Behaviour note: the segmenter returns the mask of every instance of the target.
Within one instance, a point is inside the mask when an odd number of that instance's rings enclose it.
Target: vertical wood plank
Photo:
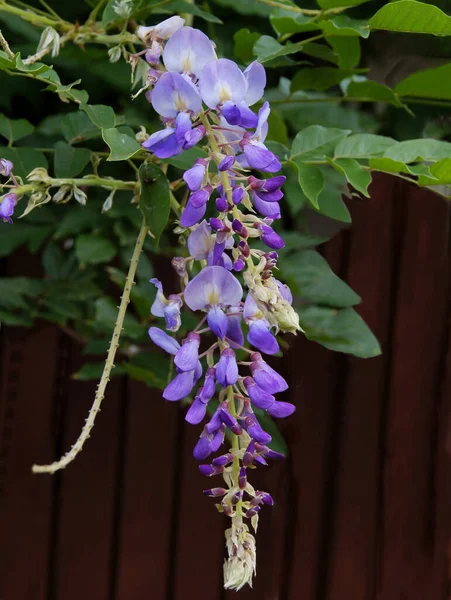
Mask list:
[[[403,189],[406,196],[406,229],[401,250],[399,286],[397,297],[395,330],[393,336],[393,358],[391,367],[390,398],[388,416],[384,478],[383,549],[379,599],[396,600],[404,597],[410,600],[424,600],[431,574],[434,535],[433,528],[433,503],[431,499],[431,485],[434,479],[434,462],[439,382],[449,295],[449,264],[446,257],[448,212],[446,203],[442,198],[407,184]]]
[[[115,600],[139,600],[143,598],[151,598],[155,600],[165,600],[167,595],[168,574],[174,550],[170,548],[174,497],[174,474],[178,472],[180,465],[176,462],[177,428],[178,407],[164,400],[159,390],[152,390],[143,384],[129,381],[128,388],[129,398],[123,504],[121,520],[120,548],[118,568],[118,585]]]
[[[201,426],[193,426],[184,422],[184,441],[181,454],[177,458],[181,478],[180,482],[177,536],[172,550],[175,562],[173,573],[173,595],[171,600],[185,600],[187,592],[194,598],[208,596],[209,600],[220,598],[222,583],[222,570],[223,548],[225,543],[224,532],[224,519],[217,511],[214,505],[214,499],[206,497],[201,492],[216,485],[214,481],[201,475],[198,469],[198,463],[191,454],[202,430]],[[181,407],[181,418],[187,410]]]
[[[55,599],[75,600],[83,597],[104,600],[109,599],[112,574],[111,568],[113,563],[112,548],[117,470],[118,440],[122,379],[113,379],[109,385],[101,412],[97,417],[95,426],[83,452],[60,474],[59,508],[55,558],[54,588],[53,593]],[[63,448],[66,452],[75,441],[87,416],[95,395],[96,383],[71,380],[68,385],[65,413]],[[71,372],[78,370],[82,363],[78,348],[74,346]]]
[[[391,293],[396,255],[396,238],[394,217],[396,200],[396,182],[395,178],[379,177],[370,187],[371,199],[349,203],[353,221],[346,281],[363,299],[358,311],[378,338],[383,352],[382,356],[372,359],[348,358],[347,379],[344,394],[343,418],[340,433],[340,442],[334,523],[330,545],[330,561],[327,599],[357,598],[363,600],[373,599],[377,568],[379,484],[379,477],[382,448],[381,443],[381,431],[384,408],[385,381],[389,354],[389,337]]]
[[[30,468],[33,462],[53,460],[54,441],[52,425],[58,350],[58,332],[54,326],[48,325],[32,330],[5,329],[2,333],[3,340],[0,415],[0,535],[1,556],[0,567],[0,594],[5,600],[16,598],[31,600],[44,600],[47,596],[52,500],[52,481],[49,477],[33,475]],[[45,348],[45,360],[41,359]]]
[[[291,557],[287,566],[286,583],[282,597],[291,600],[317,600],[323,581],[323,557],[327,546],[330,505],[329,483],[334,455],[334,440],[333,433],[336,419],[341,359],[328,350],[301,337],[296,343],[287,359],[292,376],[291,385],[292,400],[297,407],[290,424],[290,431],[287,435],[292,461],[292,538],[287,548],[287,555]],[[340,273],[344,247],[344,235],[340,234],[327,243],[324,250],[325,256],[334,271]]]

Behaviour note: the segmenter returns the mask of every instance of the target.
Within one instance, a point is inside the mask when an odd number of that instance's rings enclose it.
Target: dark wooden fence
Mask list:
[[[378,178],[372,189],[372,200],[352,203],[354,226],[328,243],[323,251],[335,270],[364,298],[360,311],[382,343],[383,356],[368,361],[336,354],[300,338],[283,362],[298,411],[281,426],[290,449],[289,458],[255,474],[259,488],[270,490],[277,502],[274,508],[263,510],[258,537],[258,569],[254,589],[240,592],[242,600],[446,600],[450,598],[451,464],[450,210],[445,200],[390,178]],[[190,453],[199,431],[184,425],[182,410],[162,400],[159,393],[125,379],[113,380],[93,434],[81,456],[65,471],[52,477],[30,475],[31,462],[51,461],[74,442],[92,401],[96,386],[69,379],[80,363],[80,349],[53,326],[42,325],[32,330],[3,330],[1,336],[0,473],[0,600],[229,600],[234,594],[221,591],[224,521],[201,491],[207,485]],[[20,258],[9,262],[13,275],[30,268]]]

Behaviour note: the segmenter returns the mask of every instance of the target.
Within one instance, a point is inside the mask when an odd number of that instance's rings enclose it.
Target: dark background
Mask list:
[[[359,311],[379,337],[384,355],[367,361],[336,354],[300,337],[280,364],[291,385],[297,412],[284,422],[282,431],[291,452],[286,460],[257,471],[252,483],[275,496],[276,505],[262,512],[258,534],[257,575],[253,589],[240,592],[240,597],[270,600],[445,600],[449,599],[449,546],[451,530],[450,410],[451,406],[450,266],[449,205],[442,198],[390,177],[377,177],[369,201],[352,201],[353,228],[336,236],[322,248],[333,268],[365,299]],[[222,592],[223,531],[225,522],[201,491],[207,485],[190,453],[199,432],[184,426],[184,412],[141,384],[118,377],[112,382],[92,436],[80,457],[63,472],[52,476],[30,474],[31,463],[53,461],[75,441],[94,395],[96,385],[72,380],[69,376],[81,365],[80,349],[54,326],[43,323],[31,330],[7,328],[1,331],[0,476],[0,599],[5,600],[170,600],[193,599],[223,600],[236,594]],[[8,261],[8,274],[31,274],[39,268],[27,254],[18,253]]]

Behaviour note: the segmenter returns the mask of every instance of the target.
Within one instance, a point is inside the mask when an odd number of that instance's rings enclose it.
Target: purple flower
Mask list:
[[[178,373],[175,377],[167,386],[163,392],[163,398],[170,401],[177,401],[188,397],[192,390],[196,382],[196,370],[192,370],[190,371],[182,372]]]
[[[230,261],[229,257],[224,253],[224,249],[229,248],[233,246],[233,238],[228,238],[224,245],[218,248],[215,236],[212,235],[212,230],[206,221],[202,221],[190,234],[188,238],[188,248],[191,256],[197,260],[206,260],[208,265],[212,266],[215,262],[221,266],[228,268]]]
[[[261,225],[257,225],[257,229],[261,229],[262,233],[261,239],[266,245],[272,249],[277,250],[284,248],[285,244],[282,238],[269,226],[263,224]]]
[[[189,282],[185,289],[184,296],[185,303],[194,311],[207,309],[213,306],[234,306],[240,303],[243,291],[241,285],[233,275],[223,267],[217,266],[211,266],[205,268]]]
[[[162,117],[169,118],[176,118],[180,112],[186,112],[199,113],[202,106],[202,102],[197,87],[193,84],[191,80],[177,73],[166,72],[162,74],[155,85],[152,95],[152,103],[153,107]]]
[[[206,210],[206,204],[202,205],[199,207],[194,207],[189,200],[188,200],[180,219],[180,223],[182,227],[192,227],[197,223],[204,217]]]
[[[156,327],[152,327],[147,331],[152,341],[158,346],[170,354],[175,355],[180,348],[179,342],[167,334],[162,330]]]
[[[141,145],[146,149],[152,152],[159,158],[168,158],[180,154],[183,150],[188,149],[197,143],[203,136],[205,132],[203,128],[199,127],[193,130],[191,120],[188,114],[182,112],[177,115],[175,122],[175,127],[168,127],[153,134]]]
[[[240,307],[231,307],[229,310],[227,333],[226,332],[227,337],[230,341],[231,347],[236,349],[244,345],[244,338],[241,327],[241,312]]]
[[[189,27],[183,27],[176,32],[169,40],[166,45],[163,54],[163,61],[167,70],[170,72],[192,74],[198,77],[206,64],[216,58],[215,52],[211,40],[200,30]]]
[[[229,155],[223,158],[218,166],[218,170],[222,172],[222,171],[226,171],[230,169],[233,165],[235,161],[235,156],[231,155]]]
[[[183,342],[181,347],[175,355],[174,363],[179,370],[184,372],[194,370],[198,361],[198,354],[200,342],[200,337],[197,333],[190,332],[187,337]]]
[[[251,377],[246,377],[243,382],[245,386],[252,403],[257,407],[265,410],[270,408],[275,402],[274,396],[260,388]]]
[[[225,336],[227,332],[228,324],[228,319],[222,309],[217,306],[214,306],[209,310],[207,320],[209,326],[211,330],[218,338],[222,340]]]
[[[272,394],[282,392],[288,389],[288,385],[285,379],[264,361],[259,353],[254,353],[251,357],[252,362],[250,369],[254,380],[260,388]]]
[[[11,224],[13,223],[11,218],[14,212],[15,207],[18,201],[17,195],[13,193],[7,193],[2,199],[0,205],[0,219]]]
[[[176,332],[179,328],[181,324],[180,309],[183,303],[179,295],[170,295],[168,300],[165,296],[164,297],[162,283],[157,279],[154,278],[149,281],[154,284],[157,289],[157,294],[151,308],[151,313],[155,316],[165,318],[166,328],[170,331]]]
[[[267,408],[267,412],[272,416],[276,418],[284,418],[290,416],[295,410],[295,406],[289,402],[275,401],[271,406]]]
[[[227,348],[222,351],[220,359],[216,368],[216,379],[224,388],[228,386],[233,385],[238,381],[238,368],[234,351],[231,348]]]
[[[136,29],[136,35],[147,44],[149,40],[167,40],[178,30],[183,27],[185,20],[178,16],[173,16],[163,21],[155,26],[147,26],[149,27],[141,26]]]
[[[209,199],[212,192],[212,188],[209,184],[203,188],[193,192],[189,198],[190,204],[195,208],[199,208],[206,205]]]
[[[199,83],[200,92],[203,100],[208,107],[215,109],[226,102],[231,101],[236,104],[242,101],[246,95],[247,85],[246,79],[240,69],[233,61],[224,58],[217,60],[212,60],[205,65],[200,76]]]
[[[208,164],[206,160],[201,158],[196,160],[193,167],[189,169],[183,174],[183,178],[188,187],[191,192],[195,192],[201,188],[206,170]]]
[[[248,294],[245,301],[243,312],[244,319],[249,325],[249,331],[247,336],[248,342],[262,352],[271,355],[277,353],[279,349],[279,346],[276,340],[270,331],[270,325],[259,308],[255,301],[250,294]]]
[[[9,177],[14,167],[13,163],[7,159],[1,158],[0,161],[0,174],[4,176]]]
[[[259,111],[258,116],[258,122],[254,135],[245,134],[241,142],[241,146],[243,150],[245,158],[245,164],[250,167],[259,170],[269,172],[277,172],[282,168],[281,163],[275,155],[267,149],[263,142],[266,138],[268,130],[268,125],[267,121],[270,112],[269,103],[265,102]]]
[[[264,67],[256,61],[254,61],[245,69],[244,74],[247,84],[247,88],[245,97],[245,101],[248,106],[251,106],[257,102],[262,98],[266,84],[266,73]]]

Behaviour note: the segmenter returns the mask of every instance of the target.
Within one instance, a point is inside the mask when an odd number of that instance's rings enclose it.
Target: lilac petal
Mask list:
[[[269,173],[276,173],[282,169],[282,165],[277,157],[277,156],[274,155],[273,161],[266,167],[265,171]]]
[[[275,220],[281,218],[281,213],[280,208],[277,202],[266,202],[262,200],[260,196],[253,192],[252,197],[254,207],[259,214],[263,216],[268,217]]]
[[[183,149],[186,150],[196,145],[205,135],[206,130],[204,126],[199,126],[192,129],[185,134],[185,139],[183,145]]]
[[[208,324],[213,333],[220,339],[222,340],[226,334],[228,325],[228,319],[222,309],[216,306],[209,310],[207,320],[208,320]]]
[[[274,396],[260,388],[251,377],[246,377],[244,380],[244,384],[248,393],[252,403],[257,407],[263,409],[268,409],[275,401]]]
[[[268,120],[270,113],[270,106],[268,101],[265,101],[261,107],[258,112],[258,122],[254,136],[259,142],[263,142],[265,140],[268,130]]]
[[[2,158],[0,160],[0,174],[4,176],[9,177],[14,168],[13,164],[10,160]]]
[[[227,306],[234,306],[240,303],[243,291],[241,286],[237,279],[225,268],[218,266],[205,267],[205,268],[189,282],[185,289],[184,298],[186,303],[193,311],[200,310],[208,306],[220,305]]]
[[[199,460],[203,460],[207,458],[212,452],[210,447],[210,443],[206,437],[200,437],[193,451],[193,455],[195,459]]]
[[[221,111],[223,116],[229,125],[240,125],[240,111],[237,105],[230,101],[224,103]]]
[[[208,62],[216,58],[212,44],[209,38],[200,30],[189,27],[183,27],[174,34],[166,44],[163,54],[163,61],[167,70],[172,72],[185,73],[191,73],[199,77],[204,66]]]
[[[233,433],[237,435],[241,435],[242,429],[235,418],[233,417],[227,409],[221,408],[219,412],[220,417],[222,421]]]
[[[188,79],[178,73],[168,72],[161,75],[156,83],[152,93],[152,105],[156,112],[162,116],[168,118],[175,118],[181,111],[190,111],[197,113],[201,111],[202,102],[197,87]]]
[[[231,258],[225,253],[224,252],[219,262],[220,266],[222,266],[228,270],[231,271],[233,268],[233,266]]]
[[[217,240],[214,245],[213,251],[212,262],[213,265],[217,265],[222,257],[226,245],[224,241],[220,243]],[[219,237],[218,235],[217,238]]]
[[[216,452],[220,447],[222,444],[224,440],[225,432],[225,427],[221,425],[221,428],[215,433],[211,442],[210,443],[210,447],[212,451],[212,452]]]
[[[164,317],[164,311],[166,306],[168,302],[164,296],[162,283],[156,278],[153,278],[149,281],[158,289],[156,294],[155,299],[151,307],[151,314],[158,317]]]
[[[181,28],[183,27],[185,20],[178,16],[172,16],[153,27],[152,36],[157,39],[166,40],[170,38],[174,34]]]
[[[174,362],[180,371],[191,371],[195,369],[197,364],[200,341],[200,336],[196,334],[190,333],[175,356]]]
[[[159,61],[161,53],[161,45],[157,41],[153,41],[150,48],[146,51],[145,56],[146,61],[151,65],[156,66],[159,62]]]
[[[208,464],[199,465],[199,467],[200,473],[206,476],[212,476],[218,474],[218,472],[212,465]]]
[[[190,204],[195,208],[200,208],[205,206],[209,199],[211,193],[207,186],[206,188],[200,189],[196,192],[192,193],[189,199]]]
[[[223,387],[227,387],[236,383],[238,379],[238,367],[237,365],[234,351],[230,348],[226,348],[222,353],[216,369],[216,379]]]
[[[181,145],[177,141],[175,134],[175,128],[166,128],[166,129],[156,132],[150,136],[142,145],[147,150],[154,153],[159,158],[168,158],[176,155],[180,153],[182,149]]]
[[[217,60],[212,60],[205,65],[202,71],[199,82],[199,86],[202,98],[206,105],[214,109],[219,105],[229,101],[237,103],[244,99],[247,87],[247,83],[243,74],[239,68],[233,61],[224,58]]]
[[[251,143],[249,143],[244,146],[244,152],[247,162],[251,168],[254,168],[258,170],[265,171],[273,164],[275,157],[273,153],[266,149]],[[276,170],[281,170],[281,166]]]
[[[282,199],[284,195],[282,191],[278,189],[271,192],[265,192],[261,190],[260,190],[253,193],[258,196],[262,200],[266,202],[278,202]]]
[[[240,185],[239,187],[235,187],[232,192],[232,199],[234,204],[237,205],[241,202],[244,196],[244,190]]]
[[[268,413],[272,416],[276,418],[284,418],[290,416],[295,410],[295,406],[287,402],[277,401],[267,409]]]
[[[231,155],[228,155],[223,158],[218,166],[218,170],[222,172],[222,171],[226,171],[230,169],[233,165],[235,161],[235,156]]]
[[[180,299],[178,299],[173,301],[169,301],[167,305],[163,308],[163,315],[165,319],[165,323],[167,331],[177,332],[181,325],[181,315],[180,311],[181,305]]]
[[[180,223],[182,227],[191,227],[197,223],[202,219],[205,214],[206,210],[206,204],[198,208],[195,207],[188,201],[185,207],[181,216]]]
[[[283,240],[271,227],[263,226],[263,230],[262,241],[269,247],[275,250],[285,247],[285,244]]]
[[[253,377],[258,386],[264,390],[272,394],[282,392],[288,389],[288,385],[285,379],[266,363],[262,360],[253,363],[250,368]]]
[[[229,207],[228,203],[226,198],[222,197],[220,197],[215,200],[215,205],[218,212],[224,212],[228,211]]]
[[[247,83],[247,89],[245,97],[245,100],[248,106],[251,106],[260,100],[263,95],[264,89],[266,85],[266,75],[264,67],[256,61],[254,61],[245,69],[244,73]]]
[[[201,362],[198,359],[196,366],[194,370],[194,385],[197,383],[202,376],[203,374],[203,370]]]
[[[192,168],[187,170],[183,175],[183,179],[192,193],[199,190],[202,184],[206,169],[206,166],[203,164],[195,164]]]
[[[205,428],[207,432],[211,435],[218,431],[222,424],[222,420],[220,414],[220,409],[218,408],[212,416],[210,420],[207,424]]]
[[[193,402],[188,411],[185,417],[186,421],[193,425],[198,424],[205,418],[206,410],[207,406],[196,397]]]
[[[180,348],[179,342],[167,334],[162,330],[156,327],[152,327],[147,331],[152,341],[158,346],[170,354],[175,355]]]
[[[276,279],[275,280],[276,284],[283,299],[285,300],[291,305],[293,301],[293,296],[291,291],[288,285],[283,283]]]
[[[250,293],[248,293],[245,300],[243,310],[243,315],[246,322],[250,319],[258,319],[262,318],[262,314],[257,304],[254,299]]]
[[[276,340],[269,330],[263,319],[251,323],[247,337],[249,343],[264,353],[271,355],[277,353],[279,349],[279,346]]]
[[[250,436],[256,441],[262,444],[266,444],[270,442],[272,438],[269,434],[264,431],[254,416],[250,416],[245,419],[246,428]]]
[[[236,314],[230,315],[228,317],[227,338],[232,341],[230,342],[231,347],[236,349],[244,345],[244,336],[241,327],[241,314],[238,309],[234,309],[234,313],[236,310]]]
[[[18,200],[17,195],[13,193],[7,193],[2,199],[0,205],[0,219],[6,220],[11,223],[11,218],[14,212],[15,206]]]
[[[180,112],[177,116],[175,122],[176,123],[175,128],[175,133],[176,139],[178,143],[182,148],[184,147],[186,135],[189,133],[192,127],[191,117],[185,112]]]
[[[190,393],[193,387],[194,383],[193,375],[193,371],[179,373],[172,381],[171,381],[165,389],[163,393],[163,397],[167,400],[173,401],[177,401],[187,397]]]
[[[209,368],[206,375],[203,386],[199,392],[199,399],[206,404],[213,396],[215,392],[216,388],[215,369],[213,368]]]
[[[283,186],[286,180],[286,176],[278,176],[270,178],[263,180],[264,184],[262,189],[268,192],[272,192],[278,189]]]
[[[191,256],[198,260],[206,260],[209,254],[213,249],[215,241],[212,235],[212,231],[208,223],[204,220],[189,234],[187,245]]]

